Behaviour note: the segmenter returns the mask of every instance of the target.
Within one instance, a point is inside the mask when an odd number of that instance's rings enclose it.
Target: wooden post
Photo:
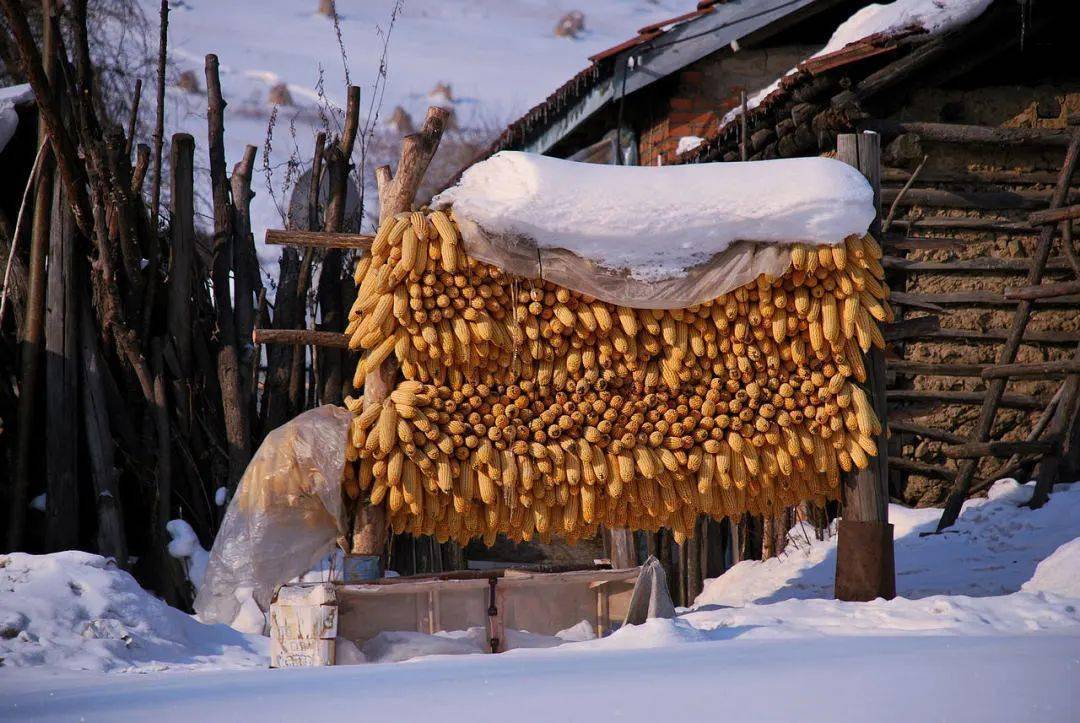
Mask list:
[[[212,245],[212,275],[218,339],[217,367],[221,391],[229,458],[228,491],[233,493],[250,459],[250,444],[247,408],[242,399],[240,369],[229,279],[233,264],[233,223],[225,161],[223,120],[225,105],[221,92],[217,56],[209,53],[204,61],[208,101],[208,135],[210,170],[214,216],[214,239]]]
[[[49,552],[76,548],[79,540],[78,529],[78,386],[79,366],[77,332],[79,319],[75,277],[76,239],[74,224],[62,188],[58,184],[53,188],[52,209],[49,238],[49,258],[45,318],[45,403],[46,422],[45,429],[46,511],[46,548]]]
[[[632,532],[627,529],[608,529],[604,528],[608,538],[609,556],[614,570],[636,566],[636,554]]]
[[[893,545],[893,527],[888,522],[888,451],[885,431],[887,416],[885,386],[885,365],[883,351],[874,348],[865,363],[867,372],[866,389],[882,428],[876,440],[877,452],[867,469],[854,471],[843,478],[843,517],[839,524],[835,595],[840,600],[859,601],[895,597],[895,569]],[[877,234],[880,222],[880,137],[877,133],[839,134],[837,141],[837,158],[860,170],[873,187],[876,216],[870,231]]]
[[[413,200],[427,168],[436,151],[449,117],[449,112],[444,109],[431,107],[420,132],[404,137],[396,172],[391,178],[387,169],[376,173],[379,181],[380,219],[387,219],[397,214],[411,210]],[[354,523],[352,546],[352,554],[362,556],[381,556],[386,543],[387,515],[385,504],[374,506],[363,501],[358,507]],[[364,406],[382,403],[394,387],[398,370],[392,354],[377,370],[368,374],[365,380],[364,393]]]
[[[44,319],[46,272],[46,253],[49,241],[50,208],[54,175],[54,155],[47,152],[42,158],[35,185],[28,273],[28,287],[24,322],[18,334],[20,367],[19,380],[19,398],[16,416],[17,434],[14,473],[8,503],[7,550],[17,550],[23,547],[28,493],[35,435],[34,423]],[[38,83],[33,86],[36,96],[41,90],[52,91],[48,84],[54,77],[56,55],[52,27],[51,2],[42,0],[43,67],[38,66]],[[39,97],[39,146],[50,138],[48,120],[43,97]],[[24,16],[22,30],[29,35]],[[53,118],[51,126],[59,125],[59,118]],[[9,9],[5,7],[10,23],[13,19]],[[16,242],[12,239],[12,254]]]

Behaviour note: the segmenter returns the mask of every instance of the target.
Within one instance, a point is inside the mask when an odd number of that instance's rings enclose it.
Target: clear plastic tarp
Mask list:
[[[211,551],[205,577],[194,603],[195,611],[204,622],[232,624],[252,599],[264,613],[277,586],[307,572],[333,548],[339,536],[347,534],[341,484],[348,428],[353,415],[344,408],[327,405],[303,413],[269,433],[248,466],[231,501]]]

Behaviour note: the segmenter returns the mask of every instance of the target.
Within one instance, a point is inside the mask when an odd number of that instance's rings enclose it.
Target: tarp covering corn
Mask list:
[[[345,492],[388,507],[393,530],[462,541],[481,536],[489,545],[500,532],[516,539],[592,536],[600,526],[651,530],[669,526],[680,540],[693,532],[697,515],[768,514],[804,500],[837,496],[841,472],[868,465],[880,427],[864,389],[863,352],[885,345],[877,323],[890,318],[878,244],[867,235],[851,235],[831,245],[785,245],[790,263],[701,304],[682,309],[643,309],[611,304],[543,280],[517,277],[468,256],[452,212],[412,212],[385,220],[356,272],[358,292],[347,330],[352,348],[364,351],[353,382],[357,387],[392,354],[401,368],[400,380],[384,402],[364,408],[361,398],[346,400],[353,417],[347,449]]]

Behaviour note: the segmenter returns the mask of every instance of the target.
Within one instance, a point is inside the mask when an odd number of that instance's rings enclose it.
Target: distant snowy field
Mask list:
[[[836,539],[818,541],[802,527],[793,528],[785,555],[765,562],[744,562],[707,584],[696,605],[673,620],[653,620],[601,639],[505,653],[425,656],[404,662],[303,670],[266,671],[265,639],[199,623],[142,592],[128,575],[108,568],[100,557],[78,553],[0,556],[0,720],[291,720],[338,715],[372,720],[531,721],[623,720],[634,721],[717,719],[825,721],[1077,721],[1080,714],[1080,485],[1059,486],[1048,506],[1035,512],[1022,507],[1033,487],[1008,480],[996,483],[987,499],[968,501],[957,525],[941,536],[919,536],[933,528],[940,511],[889,508],[896,530],[897,600],[850,604],[831,600]]]
[[[691,0],[406,0],[389,38],[387,80],[380,102],[373,92],[394,0],[337,0],[341,32],[351,83],[361,86],[363,115],[378,109],[382,120],[401,104],[418,124],[431,103],[427,95],[440,81],[451,84],[458,124],[499,129],[539,102],[588,64],[588,56],[632,37],[641,26],[691,10]],[[321,129],[319,82],[329,103],[342,108],[346,89],[345,69],[332,21],[316,12],[319,0],[173,0],[169,20],[169,50],[174,65],[172,82],[183,71],[193,71],[201,92],[188,93],[172,84],[167,91],[165,134],[188,131],[196,140],[196,168],[208,168],[204,58],[208,52],[219,55],[223,94],[228,104],[225,118],[227,167],[239,161],[247,143],[260,148],[255,167],[260,168],[271,108],[268,91],[278,83],[286,83],[294,105],[280,108],[269,160],[277,184],[284,178],[287,159],[295,151],[306,167],[311,161],[315,133]],[[280,249],[261,247],[264,229],[282,226],[278,208],[267,190],[262,171],[254,179],[253,223],[263,266],[271,274]],[[585,13],[585,32],[576,39],[555,37],[554,26],[567,11],[578,9]],[[154,33],[157,28],[158,0],[139,0]],[[144,118],[150,118],[156,81],[144,78]]]

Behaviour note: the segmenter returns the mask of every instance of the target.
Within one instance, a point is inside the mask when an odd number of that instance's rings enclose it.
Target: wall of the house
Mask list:
[[[818,46],[792,45],[744,49],[734,53],[725,48],[685,68],[667,86],[667,95],[649,99],[637,124],[640,163],[644,166],[673,163],[680,138],[688,136],[707,137],[716,131],[720,120],[726,112],[738,105],[740,91],[745,90],[749,96],[768,85],[815,51]]]

